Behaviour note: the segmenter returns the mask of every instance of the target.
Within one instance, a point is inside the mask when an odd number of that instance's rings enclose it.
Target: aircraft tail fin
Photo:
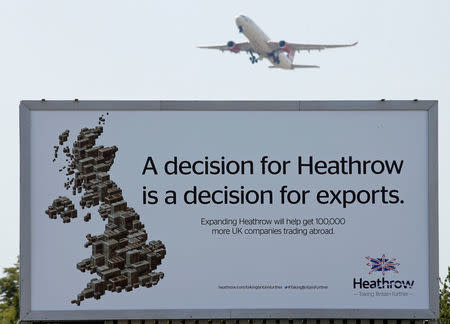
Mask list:
[[[294,49],[290,49],[289,54],[288,52],[287,56],[291,63],[293,63],[295,55],[295,51],[296,52]]]

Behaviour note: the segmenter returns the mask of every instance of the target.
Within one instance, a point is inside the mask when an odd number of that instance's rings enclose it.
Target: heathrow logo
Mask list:
[[[370,261],[369,262],[365,264],[370,267],[369,275],[375,272],[380,272],[383,274],[383,278],[386,272],[391,271],[395,273],[398,273],[397,267],[401,264],[397,262],[396,263],[397,259],[396,258],[388,259],[384,253],[380,258],[372,258],[367,256],[366,259]]]
[[[393,279],[385,278],[385,274],[387,278],[390,274],[386,274],[388,272],[398,274],[399,272],[396,268],[401,264],[398,263],[396,258],[387,258],[385,254],[380,257],[374,258],[368,256],[364,258],[369,262],[365,264],[370,267],[369,275],[373,273],[381,273],[382,277],[377,279],[359,278],[353,278],[353,289],[361,290],[355,295],[366,296],[367,294],[361,291],[372,291],[376,288],[378,292],[373,293],[373,296],[408,296],[410,293],[402,292],[403,293],[386,292],[387,290],[396,289],[394,290],[412,289],[416,281],[411,279],[406,280],[402,278]],[[380,292],[379,288],[385,290],[384,292]]]
[[[364,257],[369,261],[366,265],[370,267],[369,275],[375,272],[381,272],[384,278],[386,272],[387,272],[391,271],[395,273],[399,273],[399,272],[396,267],[400,265],[400,263],[396,262],[397,260],[396,258],[392,258],[390,259],[386,258],[385,254],[383,254],[380,258]]]

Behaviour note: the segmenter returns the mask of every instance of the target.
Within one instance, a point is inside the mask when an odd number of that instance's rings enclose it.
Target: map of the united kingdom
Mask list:
[[[65,172],[66,178],[64,185],[66,190],[71,190],[74,196],[81,195],[80,205],[82,209],[98,206],[98,213],[102,220],[107,221],[104,232],[99,235],[88,234],[84,246],[92,249],[91,256],[76,264],[77,269],[83,272],[87,271],[98,276],[89,281],[86,287],[71,302],[79,306],[82,301],[89,298],[99,299],[108,291],[113,292],[130,291],[141,286],[149,288],[155,285],[164,277],[164,273],[155,271],[166,254],[165,244],[158,240],[152,240],[147,243],[148,237],[144,224],[140,221],[140,217],[133,208],[129,206],[123,197],[122,190],[111,178],[109,173],[119,148],[115,146],[107,147],[95,143],[103,132],[106,116],[102,115],[98,121],[98,126],[91,128],[82,128],[71,148],[65,145],[70,135],[70,130],[65,130],[59,137],[59,145],[54,146],[54,162],[62,157],[57,155],[62,146],[64,165],[58,172]],[[79,215],[72,200],[65,196],[58,196],[45,212],[52,219],[62,218],[63,223],[69,223]],[[84,217],[84,222],[90,222],[92,213],[87,213]]]

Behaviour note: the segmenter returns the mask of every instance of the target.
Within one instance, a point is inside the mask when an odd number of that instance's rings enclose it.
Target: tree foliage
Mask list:
[[[446,278],[440,280],[441,284],[440,295],[440,320],[442,324],[450,324],[450,267],[448,267],[448,273]]]
[[[4,268],[4,277],[0,278],[0,324],[16,324],[19,318],[19,261],[12,267]]]

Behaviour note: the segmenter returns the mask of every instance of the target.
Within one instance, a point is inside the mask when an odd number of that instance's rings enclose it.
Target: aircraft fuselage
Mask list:
[[[243,15],[239,15],[235,20],[239,30],[241,32],[245,35],[255,52],[260,55],[261,58],[265,58],[269,59],[272,64],[280,68],[288,69],[292,69],[292,63],[290,59],[283,52],[274,53],[267,42],[271,39],[264,33],[260,27],[249,18]]]

